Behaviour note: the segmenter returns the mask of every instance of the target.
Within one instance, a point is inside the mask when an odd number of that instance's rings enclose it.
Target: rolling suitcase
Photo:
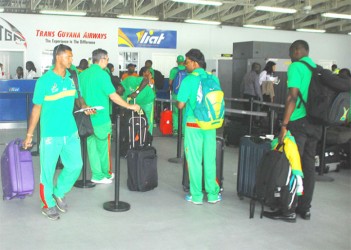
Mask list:
[[[173,128],[172,109],[172,96],[170,92],[170,109],[166,109],[161,112],[160,117],[160,131],[162,134],[163,135],[172,135],[173,133]]]
[[[22,143],[21,139],[15,139],[8,144],[5,149],[1,157],[1,174],[2,178],[3,198],[5,200],[9,200],[16,197],[23,199],[27,195],[31,195],[34,190],[34,175],[32,158],[31,151],[23,150],[21,145]]]
[[[224,191],[223,190],[223,172],[224,144],[224,139],[220,137],[217,137],[216,140],[216,180],[220,188],[220,192]],[[185,157],[184,155],[183,174],[183,181],[182,179],[183,191],[188,192],[190,188],[189,186],[189,182],[188,167],[187,162]],[[203,179],[203,189],[204,187],[204,177]]]
[[[268,139],[261,139],[258,137],[249,136],[245,136],[240,139],[239,154],[237,174],[237,193],[240,199],[243,199],[243,197],[254,198],[254,188],[256,180],[256,170],[259,165],[262,158],[263,154],[271,149],[271,141]]]
[[[152,190],[158,186],[157,162],[156,149],[150,145],[145,147],[141,147],[137,148],[129,149],[127,155],[128,176],[127,183],[128,189],[132,191],[140,191],[142,192]]]
[[[127,185],[129,190],[134,191],[140,191],[142,192],[151,190],[158,186],[157,160],[156,149],[146,143],[147,126],[146,121],[141,115],[137,116],[133,114],[130,120],[129,124],[129,135],[131,148],[127,152],[127,164],[128,172]]]

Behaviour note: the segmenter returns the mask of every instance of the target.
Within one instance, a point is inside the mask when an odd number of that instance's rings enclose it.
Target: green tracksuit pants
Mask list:
[[[40,195],[42,203],[42,207],[49,208],[56,206],[56,202],[53,198],[53,194],[57,197],[63,198],[71,189],[81,173],[82,165],[81,148],[80,139],[77,132],[71,136],[57,137],[42,137],[40,141],[40,165],[41,169],[40,180]],[[60,155],[64,167],[58,175],[55,187],[54,185],[54,177],[56,170],[56,165],[56,164]]]
[[[178,110],[176,102],[172,102],[172,117],[173,129],[173,133],[177,133],[178,131],[178,118],[179,108]],[[172,100],[177,100],[177,95],[172,92]]]
[[[149,125],[148,130],[152,136],[153,134],[154,116],[154,102],[152,102],[152,103],[140,105],[141,108],[144,112],[147,119],[148,125]]]
[[[190,185],[190,193],[194,202],[200,202],[203,200],[202,175],[203,174],[202,159],[204,163],[204,172],[205,188],[207,195],[208,201],[218,200],[219,186],[216,181],[216,130],[204,130],[194,127],[194,123],[187,123],[185,128],[184,147],[188,166]]]
[[[111,152],[110,148],[111,144],[111,133],[112,131],[111,122],[98,126],[94,126],[94,134],[87,138],[87,147],[89,162],[91,167],[92,175],[92,179],[97,180],[101,180],[104,178],[110,178],[112,172],[111,158],[110,154]]]

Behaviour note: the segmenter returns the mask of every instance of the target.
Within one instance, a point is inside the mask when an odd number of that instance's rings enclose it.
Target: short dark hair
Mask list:
[[[295,49],[299,49],[303,48],[304,49],[308,52],[309,50],[309,46],[307,42],[303,40],[297,40],[293,42],[290,47],[290,50]]]
[[[146,67],[142,67],[140,70],[140,74],[138,75],[142,76],[144,72],[149,71],[151,70]]]
[[[261,65],[259,63],[255,62],[254,62],[251,67],[251,70],[255,70],[256,67],[260,67],[261,69]]]
[[[206,65],[205,58],[202,52],[198,49],[191,49],[184,55],[193,61],[197,62],[201,68],[206,68]]]
[[[351,73],[349,69],[347,68],[342,68],[344,69],[340,69],[339,73],[337,74],[341,76],[351,77]]]
[[[92,57],[93,63],[97,63],[102,59],[107,56],[108,52],[107,54],[107,51],[99,48],[99,49],[94,50],[92,53]]]
[[[152,60],[147,60],[146,59],[145,64],[148,63],[150,63],[152,65],[153,64]]]
[[[56,62],[56,56],[61,54],[68,50],[68,51],[72,51],[71,47],[68,46],[63,44],[58,44],[60,45],[55,46],[53,52],[53,57],[52,64],[55,64]]]

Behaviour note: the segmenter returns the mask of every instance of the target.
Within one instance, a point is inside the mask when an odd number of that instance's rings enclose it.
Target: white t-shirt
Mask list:
[[[27,72],[26,76],[23,78],[28,79],[34,79],[32,78],[37,77],[37,75],[35,71],[31,70],[32,71]]]

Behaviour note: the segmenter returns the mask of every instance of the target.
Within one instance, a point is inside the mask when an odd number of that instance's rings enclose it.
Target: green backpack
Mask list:
[[[224,98],[224,94],[219,84],[215,80],[212,74],[207,73],[207,77],[201,77],[196,73],[192,73],[201,78],[197,94],[197,100],[196,105],[194,110],[194,114],[196,121],[200,128],[205,130],[216,129],[222,127],[224,119],[225,107]]]

